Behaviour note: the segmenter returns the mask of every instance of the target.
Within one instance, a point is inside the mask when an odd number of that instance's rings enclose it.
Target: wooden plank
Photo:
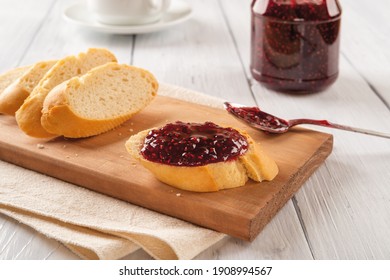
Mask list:
[[[256,141],[261,141],[265,149],[278,163],[280,172],[276,179],[271,182],[256,183],[252,181],[242,188],[203,194],[178,190],[159,182],[145,169],[139,165],[133,166],[134,162],[126,153],[124,143],[130,134],[147,128],[159,126],[168,121],[174,121],[178,119],[185,121],[213,121],[221,124],[228,123],[242,129],[246,128],[222,110],[160,96],[149,106],[129,122],[118,129],[102,135],[85,139],[69,140],[58,138],[44,143],[45,149],[38,149],[36,144],[42,144],[42,140],[33,139],[23,135],[16,125],[12,117],[4,116],[0,119],[2,133],[0,137],[0,158],[18,165],[41,172],[84,187],[166,214],[246,240],[253,240],[263,228],[329,154],[332,148],[332,135],[297,129],[293,132],[276,137],[268,136],[253,130],[248,130]],[[10,144],[9,139],[15,139]],[[181,193],[180,197],[175,195]]]
[[[319,169],[298,194],[297,199],[310,242],[317,258],[378,257],[389,257],[388,229],[381,226],[387,221],[389,211],[386,200],[390,197],[385,187],[389,185],[387,152],[390,147],[382,141],[332,130],[335,135],[335,151],[330,159],[332,165],[327,164]],[[351,122],[358,126],[361,121],[366,126],[374,125],[378,129],[388,130],[388,117],[379,101],[371,102],[370,89],[346,61],[343,61],[341,75],[343,82],[325,93],[309,96],[287,96],[267,91],[255,84],[254,91],[261,105],[286,117],[315,116],[334,117],[343,122]],[[194,44],[207,44],[206,38],[210,35],[203,36],[200,28],[192,29],[186,25],[162,33],[178,33],[170,40],[157,39],[157,34],[141,36],[147,38],[147,43],[140,45],[145,48],[142,56],[152,55],[156,57],[155,64],[162,64],[154,68],[164,80],[202,90],[210,94],[214,94],[214,89],[220,87],[240,98],[239,94],[251,96],[242,83],[235,83],[230,79],[224,79],[224,75],[213,74],[214,79],[205,79],[211,76],[208,72],[215,72],[214,64],[231,58],[224,56],[232,52],[222,52],[224,58],[212,58],[211,62],[202,60]],[[131,36],[108,36],[84,32],[77,27],[67,24],[60,19],[60,7],[50,14],[48,23],[43,26],[25,60],[33,62],[39,59],[46,59],[48,54],[57,57],[79,51],[97,42],[99,46],[107,46],[114,49],[117,55],[124,58],[123,62],[127,62],[131,42],[126,40]],[[368,19],[360,1],[345,0],[342,4],[345,10],[353,10],[356,16],[350,18],[351,24],[343,24],[343,35],[342,44],[349,43],[352,56],[348,56],[349,62],[359,66],[359,73],[366,68],[376,80],[373,85],[388,86],[387,77],[381,74],[387,71],[381,61],[382,55],[387,53],[386,45],[375,39],[370,41],[370,32],[362,32],[369,35],[363,38],[359,29],[368,23],[382,33],[383,27],[381,16]],[[277,258],[281,256],[287,259],[299,255],[302,243],[301,235],[297,243],[288,231],[299,226],[279,227],[295,215],[278,215],[250,246],[235,239],[230,239],[220,248],[212,248],[207,253],[212,257],[224,258],[238,254],[242,258]],[[228,6],[228,19],[237,41],[239,52],[243,58],[248,46],[245,23],[248,19],[243,17],[247,1],[220,1],[224,7],[232,2],[232,8]],[[8,64],[0,65],[4,70],[15,63],[15,59],[19,59],[18,47],[27,46],[34,32],[26,32],[26,36],[17,37],[7,30],[4,42],[1,48]],[[24,28],[31,28],[35,23],[35,16],[31,14],[19,21],[17,17],[7,19],[7,27],[14,26],[17,33],[18,23]],[[209,19],[203,16],[200,22],[198,12],[189,25],[196,24],[207,29]],[[214,22],[215,5],[208,5],[208,1],[204,1],[196,9],[212,9],[208,14]],[[183,78],[196,71],[193,84],[189,78]],[[214,31],[220,31],[223,25],[211,25]],[[182,44],[180,52],[175,56],[176,44]],[[216,38],[213,42],[214,48],[221,47]],[[139,55],[135,62],[142,66],[142,59]],[[31,1],[20,1],[20,6],[29,7],[26,3]],[[382,2],[371,7],[387,7]],[[68,1],[58,1],[57,5],[66,5]],[[41,2],[32,1],[34,6],[38,8]],[[377,14],[388,10],[384,8],[373,13]],[[191,60],[193,55],[193,62],[182,62],[185,58]],[[285,207],[294,209],[290,201]],[[177,68],[178,60],[185,65]],[[203,70],[202,74],[198,73],[198,65]],[[343,171],[351,174],[344,178]],[[377,117],[383,120],[382,124],[377,122]],[[379,90],[383,95],[390,91]],[[164,50],[164,55],[160,55],[159,49]],[[230,71],[237,71],[237,64]],[[283,250],[292,253],[283,255]],[[215,93],[224,96],[223,91]],[[115,48],[117,41],[121,47]],[[290,210],[281,212],[291,214]],[[173,45],[171,53],[167,51]],[[231,44],[227,39],[224,44]],[[12,4],[18,1],[7,1]],[[217,57],[221,54],[214,52]],[[186,52],[188,44],[190,49]]]
[[[241,75],[237,70],[242,68],[226,24],[218,1],[192,1],[194,12],[193,18],[187,23],[159,33],[136,36],[135,48],[136,47],[134,64],[144,67],[152,67],[154,72],[161,80],[204,91],[208,94],[242,102],[246,104],[254,104],[253,98],[245,80],[245,74]],[[49,54],[53,57],[63,56],[72,52],[80,51],[89,46],[106,46],[113,50],[119,59],[123,62],[127,62],[128,54],[131,50],[132,36],[121,36],[91,33],[69,24],[63,21],[57,16],[68,3],[62,2],[54,6],[55,12],[49,15],[47,22],[39,33],[25,59],[26,62],[44,58]],[[270,224],[269,230],[274,242],[261,243],[268,235],[264,234],[262,239],[257,240],[265,252],[276,252],[275,258],[281,254],[280,248],[290,243],[290,235],[284,234],[284,230],[278,226],[293,223],[292,227],[300,229],[298,220],[295,215],[277,216],[282,222]],[[300,237],[296,236],[294,246],[287,246],[284,251],[292,253],[291,258],[307,258],[311,254],[303,255],[307,250],[303,234],[300,232]],[[249,20],[241,15],[242,6],[239,6],[236,12],[240,14],[234,18],[234,25]],[[285,206],[291,210],[282,213],[295,213],[291,202]],[[301,249],[294,253],[290,249],[296,245]],[[275,232],[281,233],[281,236],[274,237]],[[180,58],[180,63],[173,63]],[[271,248],[263,248],[267,244]],[[209,252],[215,252],[212,247]],[[231,240],[234,244],[239,241]],[[209,44],[210,40],[215,43]],[[197,48],[200,44],[202,49]],[[228,62],[229,67],[225,68]],[[206,54],[210,52],[212,56]],[[240,77],[240,81],[236,78]]]
[[[232,258],[239,252],[243,259],[250,259],[254,255],[261,259],[312,259],[312,254],[310,251],[310,246],[307,241],[293,204],[290,200],[286,205],[284,211],[281,211],[277,216],[264,230],[260,236],[253,242],[250,248],[240,241],[234,240],[230,240],[221,248],[218,251],[221,255]],[[242,64],[241,67],[247,79],[247,84],[251,85],[256,83],[251,76],[249,67],[250,61],[250,10],[251,0],[231,0],[227,1],[220,1],[220,6],[237,52],[238,58]],[[263,93],[263,88],[259,87],[246,94],[255,96],[255,105]],[[246,104],[244,99],[238,102]],[[264,98],[272,98],[272,96],[265,96]],[[263,106],[263,102],[259,105]]]
[[[387,107],[390,108],[390,84],[388,80],[390,76],[390,25],[388,19],[388,12],[390,9],[390,2],[385,0],[379,0],[374,3],[366,1],[359,1],[359,4],[352,0],[346,0],[341,3],[343,6],[343,18],[342,25],[343,29],[342,38],[342,53],[355,68],[375,92],[387,103]],[[356,30],[356,32],[351,31]]]
[[[390,220],[390,206],[388,202],[390,198],[390,189],[388,188],[390,181],[388,153],[390,149],[390,144],[389,140],[334,130],[333,132],[335,140],[334,152],[326,164],[313,176],[296,196],[309,237],[315,257],[321,259],[388,259],[390,255],[390,245],[388,237],[390,233],[390,229],[387,225]],[[312,97],[300,98],[296,101],[291,101],[291,107],[290,114],[312,116],[319,116],[343,123],[384,131],[390,131],[390,121],[377,122],[380,120],[390,120],[390,114],[387,108],[372,92],[369,87],[352,66],[343,59],[341,63],[342,75],[332,91],[328,91]],[[324,104],[324,108],[315,104]]]
[[[69,251],[62,245],[52,239],[49,239],[45,236],[37,232],[33,229],[23,224],[19,223],[11,218],[0,213],[0,217],[4,225],[0,225],[0,230],[2,234],[0,236],[0,260],[8,260],[45,259],[79,259],[79,257]],[[61,257],[57,258],[54,252],[61,252]]]
[[[261,232],[257,238],[253,240],[249,245],[247,241],[231,238],[226,238],[219,242],[208,250],[205,250],[194,259],[204,259],[208,260],[212,259],[221,260],[288,260],[307,260],[313,258],[301,227],[296,223],[297,216],[292,202],[290,199],[286,204]]]
[[[150,70],[160,81],[191,89],[228,100],[248,104],[254,104],[249,87],[227,25],[217,0],[189,1],[193,9],[193,17],[187,22],[179,26],[158,33],[138,35],[136,39],[134,54],[134,64]]]
[[[390,229],[384,226],[384,221],[389,220],[390,206],[388,202],[390,191],[388,187],[390,181],[389,172],[390,167],[385,155],[390,148],[388,140],[341,131],[332,130],[335,140],[335,147],[329,163],[319,169],[296,196],[313,254],[316,259],[373,259],[390,258],[390,244],[387,237],[390,233]],[[310,118],[328,119],[339,123],[386,132],[390,132],[390,115],[388,109],[377,97],[355,69],[345,59],[341,59],[340,76],[336,84],[331,88],[319,94],[299,96],[289,95],[268,91],[255,83],[254,88],[259,103],[264,109],[282,117],[291,118],[305,117]],[[321,131],[331,132],[323,128],[315,128]]]
[[[0,38],[2,38],[0,41],[0,72],[2,72],[20,65],[20,60],[26,52],[35,35],[42,26],[43,19],[51,9],[51,6],[54,0],[28,1],[0,0]]]
[[[209,0],[201,1],[190,1],[194,12],[192,19],[187,23],[159,33],[136,36],[134,55],[134,64],[150,69],[161,81],[167,82],[200,91],[213,96],[250,105],[255,103],[247,80],[246,67],[242,65],[242,60],[249,60],[247,45],[241,42],[249,42],[250,21],[249,14],[250,0],[237,0],[221,1]],[[305,259],[312,257],[307,243],[292,203],[288,202],[286,206],[287,209],[277,216],[278,222],[270,223],[260,236],[252,243],[251,250],[247,249],[247,245],[236,239],[227,240],[223,247],[211,248],[204,253],[214,257],[234,255],[240,250],[247,252],[246,258],[250,258],[249,252],[256,251],[256,255],[260,257],[264,254],[264,258],[270,258]],[[291,228],[294,228],[295,235],[291,236]],[[285,225],[289,225],[289,230],[286,230]],[[232,38],[232,29],[235,34]]]
[[[228,1],[220,1],[222,11],[227,22],[233,40],[240,60],[243,65],[243,71],[245,71],[248,80],[251,80],[250,67],[250,33],[251,28],[250,24],[251,20],[251,4],[252,0],[232,0]]]
[[[50,13],[53,7],[54,2],[59,2],[54,0],[25,1],[17,0],[0,0],[0,36],[3,40],[0,40],[0,72],[5,71],[19,65],[27,64],[35,62],[39,60],[49,59],[48,54],[36,49],[30,47],[37,34],[48,28],[50,24],[42,24],[47,17],[56,17],[59,15]],[[0,215],[0,220],[6,222],[8,227],[1,227],[2,236],[16,235],[7,250],[2,250],[0,254],[0,259],[44,259],[53,257],[52,251],[60,252],[62,259],[69,259],[73,254],[73,258],[78,258],[62,245],[57,242],[37,233],[32,229],[15,221],[10,218]],[[48,37],[45,40],[46,47],[50,47],[52,38]],[[26,59],[26,55],[36,54],[32,59]],[[22,237],[28,237],[32,238],[30,242],[23,242],[27,239]],[[0,240],[0,247],[6,242],[9,242],[5,240]],[[26,249],[22,252],[18,250],[21,247]],[[59,57],[60,55],[56,56],[54,53],[53,57]]]
[[[346,132],[321,128],[315,128],[321,131],[332,132],[335,138],[335,147],[332,155],[325,165],[320,167],[296,195],[294,204],[302,221],[302,225],[314,258],[319,259],[373,259],[389,258],[390,244],[387,237],[390,233],[384,224],[389,222],[389,205],[390,191],[389,162],[385,157],[389,148],[389,142],[385,140]],[[348,60],[341,56],[340,67],[340,76],[335,85],[320,94],[300,95],[285,94],[267,90],[254,80],[252,88],[257,103],[265,110],[285,118],[325,118],[336,122],[390,132],[390,116],[387,107],[374,93],[366,81],[370,81],[386,99],[389,93],[386,75],[389,71],[387,64],[388,48],[386,48],[388,39],[377,33],[384,32],[383,26],[376,28],[380,21],[363,21],[366,16],[359,16],[366,11],[360,8],[363,1],[346,1],[341,3],[344,7],[342,42],[342,51]],[[248,63],[247,55],[249,48],[249,21],[246,25],[239,22],[245,12],[249,17],[249,11],[243,11],[239,8],[243,1],[223,1],[223,6],[232,27],[233,33],[244,62]],[[249,70],[249,64],[245,66]]]
[[[133,36],[122,36],[89,32],[79,27],[64,21],[61,15],[64,9],[68,6],[78,2],[56,1],[52,9],[43,22],[41,27],[34,37],[34,39],[30,45],[28,51],[23,58],[22,64],[27,64],[46,59],[57,59],[65,56],[82,52],[91,47],[98,47],[107,48],[115,54],[120,63],[130,63],[132,50],[133,40]]]

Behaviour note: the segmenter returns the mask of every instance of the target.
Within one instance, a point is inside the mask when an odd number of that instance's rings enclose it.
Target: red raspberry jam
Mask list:
[[[178,121],[178,122],[168,124],[161,128],[151,130],[145,138],[144,144],[141,150],[142,156],[149,161],[176,166],[200,166],[212,163],[223,162],[233,160],[242,155],[248,150],[248,143],[246,137],[233,128],[227,128],[221,127],[211,122],[201,123],[186,123]]]
[[[274,90],[292,92],[311,92],[320,91],[331,85],[337,78],[338,74],[341,9],[337,0],[253,0],[252,5],[251,54],[251,72],[253,77],[267,87]]]
[[[257,107],[240,107],[228,106],[227,111],[240,117],[250,123],[253,123],[264,127],[268,127],[275,130],[279,130],[283,131],[289,127],[287,121],[275,117],[269,114],[262,111]]]

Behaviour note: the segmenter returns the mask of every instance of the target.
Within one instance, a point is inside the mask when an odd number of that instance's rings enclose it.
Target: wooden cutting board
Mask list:
[[[239,122],[223,110],[186,102],[162,96],[158,96],[147,108],[117,129],[101,135],[84,139],[71,140],[60,137],[50,140],[34,139],[23,134],[19,129],[13,117],[0,115],[0,159],[30,169],[61,179],[92,190],[208,228],[246,240],[253,240],[277,212],[294,194],[319,165],[321,165],[332,150],[333,139],[331,135],[309,130],[297,128],[286,134],[270,136],[250,128]],[[145,169],[131,158],[126,151],[124,144],[131,135],[148,128],[159,126],[176,120],[197,122],[212,121],[221,125],[229,125],[246,130],[257,141],[261,142],[265,151],[277,162],[280,172],[272,182],[257,183],[250,180],[244,187],[211,193],[197,193],[179,190],[159,182]]]

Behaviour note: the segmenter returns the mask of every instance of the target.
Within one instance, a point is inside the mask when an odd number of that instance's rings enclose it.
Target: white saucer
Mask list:
[[[91,14],[87,10],[86,4],[81,4],[83,3],[73,5],[65,9],[63,13],[63,17],[70,22],[97,32],[120,34],[137,34],[154,32],[159,31],[183,22],[189,19],[192,13],[192,10],[190,6],[187,2],[180,0],[173,0],[170,7],[167,12],[160,21],[153,23],[142,25],[133,25],[129,26],[117,25],[109,25],[96,22]]]

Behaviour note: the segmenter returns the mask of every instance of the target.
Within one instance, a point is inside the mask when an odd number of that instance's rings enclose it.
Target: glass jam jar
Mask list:
[[[315,92],[323,90],[336,81],[338,74],[340,34],[341,8],[337,0],[253,0],[251,7],[251,72],[253,77],[268,88],[278,91],[295,92]]]

